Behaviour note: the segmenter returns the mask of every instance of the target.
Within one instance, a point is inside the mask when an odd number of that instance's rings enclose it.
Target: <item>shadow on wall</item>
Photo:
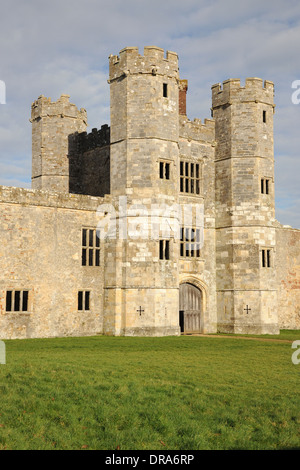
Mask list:
[[[110,129],[108,125],[102,125],[100,130],[94,129],[89,134],[85,132],[70,134],[68,140],[69,176],[69,192],[71,193],[102,197],[106,194],[110,194]]]

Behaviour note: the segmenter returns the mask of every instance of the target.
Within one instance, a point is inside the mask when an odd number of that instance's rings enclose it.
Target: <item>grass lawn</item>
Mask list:
[[[5,341],[7,365],[0,365],[0,449],[97,449],[114,450],[119,446],[121,450],[145,449],[156,450],[241,449],[283,449],[300,448],[300,398],[299,391],[300,365],[294,365],[291,360],[292,352],[291,343],[225,338],[191,337],[182,336],[161,338],[96,337],[18,340]],[[300,339],[300,332],[283,332],[282,338],[293,340]]]

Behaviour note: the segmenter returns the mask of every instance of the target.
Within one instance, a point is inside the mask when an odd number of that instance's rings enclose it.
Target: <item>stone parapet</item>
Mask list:
[[[56,101],[52,102],[51,98],[48,98],[42,95],[39,96],[38,99],[33,102],[31,108],[31,122],[37,119],[44,117],[56,116],[73,118],[77,119],[79,118],[83,120],[87,125],[87,114],[85,108],[78,109],[76,105],[69,102],[70,95],[62,94],[60,98]]]
[[[64,208],[77,210],[96,211],[99,205],[110,201],[110,196],[106,195],[104,198],[77,194],[65,193],[31,189],[12,187],[0,186],[0,203],[13,204],[20,204],[24,206],[36,206],[47,207]]]
[[[240,79],[229,79],[223,82],[223,86],[219,83],[212,85],[212,107],[214,108],[226,105],[230,105],[233,101],[248,102],[246,101],[255,102],[261,102],[266,104],[273,105],[274,93],[274,86],[273,82],[267,80],[263,81],[262,79],[254,77],[255,78],[246,78],[244,87],[241,86]]]
[[[124,78],[130,74],[139,74],[144,73],[154,75],[163,75],[165,76],[179,78],[178,57],[176,53],[169,51],[166,52],[166,58],[164,55],[164,50],[155,46],[149,46],[144,48],[144,56],[140,55],[137,47],[126,47],[120,51],[119,56],[115,55],[109,55],[109,82],[118,79]]]
[[[215,124],[214,120],[210,119],[205,119],[203,124],[200,119],[195,119],[191,121],[185,116],[181,115],[179,118],[179,136],[185,138],[189,140],[203,141],[205,142],[214,143],[215,139]]]

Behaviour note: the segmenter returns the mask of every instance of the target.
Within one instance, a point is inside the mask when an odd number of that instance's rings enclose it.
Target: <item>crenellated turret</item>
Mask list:
[[[112,55],[109,59],[109,73],[111,116],[111,151],[110,155],[111,189],[112,200],[118,203],[119,197],[126,201],[126,210],[116,212],[117,228],[122,227],[122,233],[117,232],[116,239],[106,239],[106,247],[107,265],[113,258],[116,268],[105,272],[106,298],[105,306],[107,313],[103,329],[110,334],[138,335],[143,334],[156,335],[179,334],[178,315],[178,243],[175,239],[174,230],[162,237],[165,227],[174,227],[174,219],[179,215],[167,208],[178,203],[178,164],[179,118],[178,59],[177,54],[168,51],[165,58],[163,49],[151,46],[144,48],[144,56],[140,55],[137,48],[126,48],[120,51],[119,56]],[[147,215],[140,223],[145,234],[130,238],[130,228],[137,226],[137,210]],[[156,222],[159,240],[153,232],[152,218],[154,205],[159,207]],[[135,207],[133,211],[127,208]]]
[[[56,102],[52,102],[51,98],[47,98],[42,95],[32,104],[31,111],[32,133],[32,189],[41,189],[50,191],[69,192],[69,161],[68,157],[69,149],[69,136],[76,132],[85,132],[87,125],[87,115],[85,109],[81,108],[79,111],[75,104],[69,103],[69,95],[62,95]]]
[[[233,79],[223,82],[223,89],[220,84],[212,86],[212,108],[217,142],[215,158],[216,168],[216,181],[215,185],[216,199],[217,261],[218,318],[219,328],[224,331],[245,331],[261,333],[273,333],[277,331],[277,319],[275,267],[275,235],[274,220],[275,215],[274,192],[273,105],[274,88],[273,83],[256,78],[247,78],[243,88],[240,84],[240,80]]]

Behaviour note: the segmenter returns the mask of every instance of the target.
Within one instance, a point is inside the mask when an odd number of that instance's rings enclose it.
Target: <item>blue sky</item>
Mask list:
[[[142,54],[144,46],[155,45],[178,53],[181,77],[189,80],[187,115],[190,119],[210,117],[211,97],[211,85],[232,78],[240,78],[243,84],[246,77],[260,77],[274,82],[276,109],[274,125],[276,210],[276,217],[280,222],[300,229],[300,186],[299,182],[300,166],[299,150],[300,146],[300,106],[292,103],[292,82],[300,79],[300,0],[208,0],[151,0],[113,0],[109,2],[100,0],[27,0],[3,0],[0,7],[0,79],[6,82],[6,104],[0,104],[0,185],[30,187],[31,169],[31,125],[29,121],[31,104],[41,93],[55,100],[63,93],[69,94],[73,103],[87,110],[90,129],[109,122],[108,56],[119,52],[125,46],[137,46]]]

